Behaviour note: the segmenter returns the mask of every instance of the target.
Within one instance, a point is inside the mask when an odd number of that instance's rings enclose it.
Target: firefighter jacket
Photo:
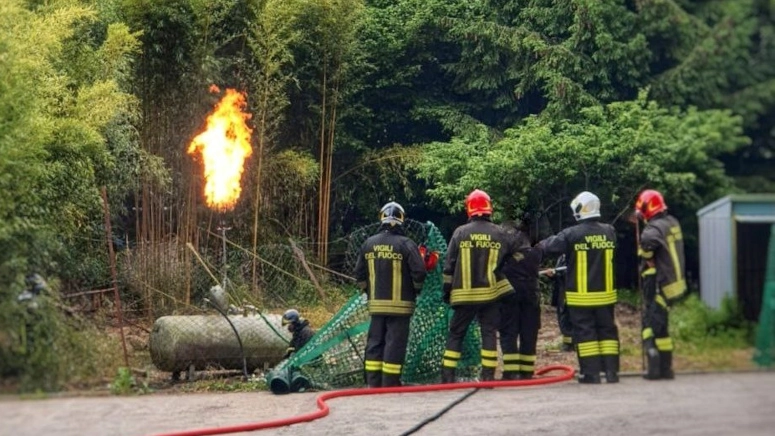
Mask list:
[[[680,224],[673,216],[663,213],[648,221],[640,237],[639,255],[656,269],[656,281],[659,288],[669,304],[681,299],[687,293],[687,285],[685,279],[685,265],[684,246]]]
[[[285,358],[287,358],[294,353],[299,350],[315,335],[315,331],[309,326],[309,322],[305,319],[302,319],[294,325],[294,329],[292,333],[292,338],[286,352]]]
[[[417,244],[409,238],[395,230],[383,229],[378,233],[368,238],[361,247],[356,264],[355,277],[368,294],[368,305],[370,314],[377,315],[410,316],[414,312],[417,295],[420,291],[427,274],[426,269]]]
[[[576,225],[565,229],[558,234],[538,243],[546,255],[560,255],[565,254],[567,269],[565,277],[565,300],[568,307],[597,307],[615,304],[617,300],[617,294],[614,288],[614,252],[616,244],[616,234],[613,226],[601,222],[594,218],[581,221]]]
[[[507,293],[513,292],[513,288],[501,270],[506,258],[515,254],[518,242],[515,234],[508,232],[502,227],[493,223],[488,219],[475,217],[455,230],[449,244],[443,270],[443,276],[445,287],[450,289],[449,301],[452,306],[487,303],[495,301]]]
[[[507,256],[502,271],[514,289],[517,294],[536,304],[538,303],[538,273],[543,256],[543,251],[537,247],[530,247],[528,234],[521,235],[523,243],[513,256]]]

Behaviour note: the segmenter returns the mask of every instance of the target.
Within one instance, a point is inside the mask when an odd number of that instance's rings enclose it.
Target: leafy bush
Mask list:
[[[671,334],[674,338],[688,342],[702,342],[712,338],[729,345],[752,344],[754,324],[744,319],[740,305],[734,297],[727,297],[723,300],[720,308],[716,310],[710,308],[701,301],[697,294],[693,292],[688,299],[671,310]]]

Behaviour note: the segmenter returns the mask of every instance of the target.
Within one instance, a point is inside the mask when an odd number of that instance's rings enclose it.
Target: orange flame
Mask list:
[[[224,96],[207,119],[207,129],[193,139],[188,149],[188,154],[194,154],[199,151],[203,159],[204,167],[206,201],[208,206],[221,211],[230,210],[235,206],[241,192],[240,179],[244,169],[244,162],[252,153],[250,142],[252,130],[247,125],[247,121],[251,118],[250,114],[242,111],[246,106],[245,95],[232,89],[227,89]],[[211,91],[218,88],[213,85]]]

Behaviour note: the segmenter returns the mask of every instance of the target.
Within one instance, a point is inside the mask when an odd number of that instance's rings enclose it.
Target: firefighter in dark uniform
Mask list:
[[[572,327],[568,310],[565,300],[565,279],[566,275],[565,271],[558,271],[559,268],[566,267],[565,256],[561,255],[556,262],[555,267],[546,271],[546,275],[552,278],[552,286],[551,305],[556,308],[556,313],[558,324],[562,338],[561,351],[574,351]]]
[[[654,190],[645,190],[639,195],[635,207],[636,214],[645,221],[646,225],[640,236],[640,244],[638,252],[641,259],[641,268],[643,295],[645,306],[642,335],[644,351],[647,357],[647,372],[643,377],[650,380],[663,379],[673,379],[672,361],[673,343],[668,331],[668,312],[670,307],[687,295],[687,285],[685,279],[685,263],[683,239],[680,224],[675,218],[667,213],[667,207],[661,194]]]
[[[617,294],[614,288],[614,254],[616,243],[616,233],[611,225],[600,222],[600,202],[597,196],[586,191],[579,194],[571,203],[571,208],[578,223],[543,241],[539,245],[546,255],[558,255],[565,254],[568,268],[565,283],[565,299],[570,315],[581,375],[579,379],[580,383],[601,383],[600,372],[605,372],[607,383],[618,383],[619,361],[619,347],[618,332],[614,316],[614,307],[617,301]]]
[[[283,326],[287,326],[288,331],[292,333],[292,338],[288,348],[284,357],[285,360],[290,357],[299,350],[315,335],[315,331],[309,326],[309,321],[302,317],[296,309],[289,309],[284,313],[281,321]]]
[[[514,291],[512,286],[501,271],[502,266],[507,256],[515,254],[516,238],[512,235],[508,234],[504,228],[492,222],[491,217],[493,210],[489,195],[483,191],[476,189],[466,197],[465,205],[469,221],[455,230],[448,246],[447,254],[443,268],[443,298],[454,310],[442,362],[442,383],[455,383],[455,372],[460,359],[463,339],[471,322],[477,317],[481,328],[482,345],[481,350],[481,381],[493,381],[498,357],[497,352],[496,333],[500,326],[500,298]]]
[[[365,354],[365,372],[368,386],[374,388],[379,387],[400,386],[400,378],[405,357],[411,316],[414,312],[417,294],[421,291],[427,272],[417,244],[405,235],[403,230],[404,210],[398,203],[390,202],[383,206],[380,212],[381,225],[378,233],[368,238],[361,247],[355,269],[355,276],[360,286],[368,294],[368,306],[371,319]]]
[[[540,265],[543,255],[541,249],[531,247],[529,235],[513,227],[512,223],[504,223],[507,232],[515,233],[519,242],[516,255],[506,257],[502,271],[514,289],[515,293],[509,293],[501,299],[500,343],[503,356],[503,380],[531,379],[535,368],[537,339],[540,326],[540,313],[538,275]]]

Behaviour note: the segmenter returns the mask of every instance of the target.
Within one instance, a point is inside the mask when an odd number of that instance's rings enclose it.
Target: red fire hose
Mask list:
[[[317,397],[317,411],[292,417],[280,419],[227,426],[187,430],[157,434],[156,436],[190,436],[213,435],[253,431],[286,426],[315,420],[327,416],[330,410],[326,402],[327,400],[342,397],[399,393],[406,393],[440,391],[455,390],[473,388],[488,388],[521,387],[556,383],[571,380],[574,375],[574,369],[566,365],[550,365],[538,369],[535,375],[542,375],[554,371],[562,371],[562,374],[525,380],[477,382],[466,382],[446,384],[375,388],[360,388],[331,391],[323,393]]]

